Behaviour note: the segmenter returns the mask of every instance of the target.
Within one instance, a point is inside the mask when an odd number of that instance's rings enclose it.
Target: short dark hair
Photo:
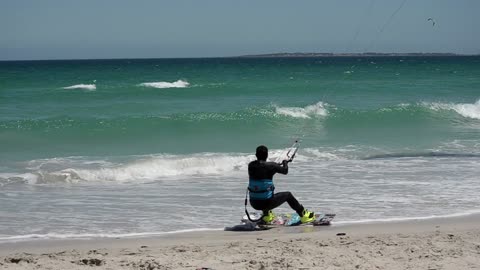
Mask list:
[[[262,145],[261,145],[256,148],[256,156],[258,160],[266,160],[268,157],[268,148],[266,146]]]

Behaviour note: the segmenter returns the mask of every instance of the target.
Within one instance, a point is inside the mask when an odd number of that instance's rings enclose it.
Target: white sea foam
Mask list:
[[[343,156],[339,154],[341,153],[336,153],[328,151],[322,151],[321,149],[313,148],[307,148],[302,151],[305,152],[305,155],[299,156],[298,160],[304,161],[313,160],[329,161],[336,160],[340,160],[347,159]]]
[[[64,170],[63,173],[70,173],[72,176],[92,181],[106,180],[119,181],[121,182],[134,180],[147,181],[159,178],[182,176],[209,175],[221,175],[227,172],[231,172],[235,170],[235,166],[240,166],[247,163],[247,157],[243,156],[235,156],[211,154],[202,154],[190,156],[173,156],[163,155],[137,161],[120,166],[111,168],[105,168],[93,170]]]
[[[419,216],[415,217],[395,217],[391,218],[371,219],[365,219],[351,220],[339,221],[333,222],[337,225],[361,224],[366,223],[381,223],[400,222],[420,220],[441,219],[447,218],[462,217],[480,214],[480,211],[476,210],[466,211],[457,213],[442,215]]]
[[[0,174],[0,186],[20,183],[27,184],[46,184],[65,183],[74,184],[84,182],[103,182],[107,181],[120,183],[137,182],[150,182],[158,180],[176,180],[188,177],[223,176],[235,176],[243,174],[249,162],[255,159],[254,154],[240,153],[201,153],[188,155],[156,155],[127,157],[128,161],[115,162],[110,160],[102,160],[97,157],[79,157],[57,158],[33,160],[25,164],[25,168],[28,172],[18,174],[12,173],[6,173]],[[314,161],[323,161],[342,160],[351,158],[355,149],[332,149],[302,148],[295,158],[296,164]],[[274,160],[286,150],[284,149],[270,149],[270,160]]]
[[[238,204],[242,199],[247,181],[247,163],[256,158],[250,153],[202,153],[204,154],[109,157],[76,157],[29,162],[27,171],[46,179],[52,175],[76,171],[76,176],[71,174],[70,179],[83,178],[78,181],[106,181],[101,177],[110,177],[111,182],[104,184],[83,184],[75,188],[67,187],[18,188],[14,185],[5,190],[5,221],[1,228],[0,242],[28,241],[38,239],[117,237],[137,237],[183,229],[218,228],[237,223],[242,214]],[[278,190],[291,190],[306,204],[316,211],[338,213],[333,225],[367,222],[385,222],[459,215],[469,211],[478,211],[478,176],[480,159],[427,159],[411,158],[376,160],[365,160],[349,158],[360,153],[366,153],[365,148],[353,145],[337,147],[301,148],[288,176],[278,175],[275,179]],[[281,149],[272,149],[270,154],[273,161]],[[125,186],[115,184],[124,180],[135,184]],[[147,184],[139,185],[143,177],[150,178]],[[39,205],[41,211],[30,208],[32,204]],[[321,196],[311,196],[312,190],[318,191]],[[163,177],[173,174],[168,170],[178,170],[172,177]],[[210,178],[210,171],[221,173]],[[131,215],[121,215],[132,208]],[[286,204],[283,209],[291,212]],[[127,189],[130,196],[124,196]],[[76,214],[71,217],[72,209]],[[106,207],[94,207],[102,204]]]
[[[129,233],[121,233],[117,234],[107,233],[77,233],[79,234],[67,233],[64,234],[60,233],[35,234],[31,234],[12,236],[0,236],[0,243],[11,243],[38,240],[68,239],[86,239],[109,238],[137,238],[157,236],[172,234],[192,232],[216,231],[223,230],[222,228],[198,228],[194,229],[188,229],[172,231],[160,232]]]
[[[177,179],[186,176],[200,176],[234,174],[243,173],[249,161],[254,159],[253,155],[205,153],[190,155],[169,155],[137,156],[131,161],[117,163],[97,160],[91,161],[80,159],[74,157],[70,158],[31,161],[27,165],[27,169],[31,172],[20,174],[0,174],[0,185],[6,185],[15,183],[36,184],[93,182],[113,181],[114,182],[145,182],[154,181],[160,179]]]
[[[12,174],[14,173],[1,173],[0,176],[0,187],[5,185],[12,184],[21,183],[32,184],[36,184],[38,181],[38,177],[36,174],[30,173]]]
[[[456,112],[464,117],[475,119],[480,119],[480,100],[472,104],[470,103],[462,103],[458,104],[450,103],[421,103],[425,106],[431,109],[436,111],[443,110],[452,110]]]
[[[476,119],[480,119],[480,101],[479,99],[476,103],[472,104],[456,104],[453,109],[458,113],[466,117]]]
[[[288,116],[296,118],[302,118],[307,119],[312,117],[313,116],[321,116],[323,117],[328,115],[327,104],[326,104],[322,102],[319,102],[313,105],[309,105],[303,108],[301,107],[280,107],[276,106],[275,109],[276,113],[279,114]]]
[[[107,181],[116,182],[149,182],[159,180],[176,180],[188,177],[223,176],[232,176],[243,175],[249,162],[255,159],[254,155],[249,153],[200,153],[188,155],[170,155],[166,154],[128,157],[126,161],[120,161],[102,160],[97,157],[76,157],[33,160],[25,164],[25,169],[29,172],[18,174],[13,173],[5,174],[0,174],[0,185],[7,185],[15,183],[34,184],[76,183],[87,182],[103,182]],[[308,162],[312,160],[335,160],[343,159],[333,152],[307,148],[302,150],[303,153],[297,153],[296,162]],[[283,149],[270,149],[270,161],[274,159],[286,150]]]
[[[398,111],[407,110],[412,106],[408,103],[401,103],[393,107],[385,107],[378,110],[381,112],[389,112]]]
[[[189,179],[193,177],[198,178],[214,176],[234,177],[243,176],[249,162],[255,159],[252,153],[200,153],[187,155],[175,155],[165,154],[141,156],[127,156],[115,161],[110,158],[86,157],[53,158],[49,159],[33,160],[25,164],[25,171],[21,173],[0,173],[0,186],[16,184],[56,184],[69,183],[73,184],[85,182],[100,182],[135,183]],[[351,145],[339,147],[323,147],[301,148],[295,159],[295,166],[310,166],[321,161],[347,161],[354,162],[358,160],[371,159],[377,155],[379,160],[383,155],[385,159],[399,157],[409,158],[418,157],[416,153],[394,153],[386,152],[381,149]],[[447,148],[443,147],[431,150],[432,153],[445,151],[445,157],[453,157],[448,153],[464,153],[472,155],[476,152],[466,152],[465,146],[451,145]],[[270,149],[270,160],[274,161],[285,149]],[[436,155],[428,153],[420,153],[419,156],[441,156],[442,152]],[[473,141],[468,145],[474,145],[478,141]]]
[[[189,82],[182,80],[178,80],[174,82],[149,82],[141,83],[140,86],[156,88],[162,88],[160,89],[167,88],[185,88],[189,86],[190,84]]]
[[[188,177],[223,176],[234,176],[242,175],[246,169],[249,162],[255,159],[254,154],[238,153],[227,154],[223,153],[200,153],[189,155],[172,155],[134,156],[127,158],[131,161],[116,162],[95,158],[81,157],[57,158],[34,160],[27,162],[25,169],[29,172],[19,174],[11,173],[0,174],[0,186],[18,183],[29,184],[45,184],[66,183],[73,184],[85,182],[103,182],[107,181],[120,183],[137,182],[150,182],[158,180],[176,180]],[[347,158],[343,154],[331,149],[306,148],[296,155],[296,162],[306,162],[322,160],[339,160]],[[270,149],[270,160],[274,160],[286,150],[284,149]]]
[[[63,87],[63,89],[79,89],[92,90],[96,90],[96,85],[94,84],[76,84],[78,85],[66,86],[68,87]]]

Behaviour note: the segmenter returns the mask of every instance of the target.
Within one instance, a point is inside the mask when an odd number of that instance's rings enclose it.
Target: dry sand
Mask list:
[[[41,240],[19,243],[0,244],[0,269],[149,269],[258,269],[456,269],[480,269],[480,216],[474,215],[463,217],[390,223],[370,224],[360,224],[344,226],[319,227],[303,226],[299,227],[277,228],[267,231],[245,232],[232,232],[216,231],[173,234],[149,238],[120,239],[70,240]]]

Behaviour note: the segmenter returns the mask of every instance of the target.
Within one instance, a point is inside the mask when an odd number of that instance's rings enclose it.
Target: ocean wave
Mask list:
[[[25,169],[30,171],[21,174],[7,173],[0,174],[0,186],[5,185],[22,183],[27,184],[42,184],[96,182],[147,182],[159,180],[176,179],[186,177],[222,175],[236,173],[243,173],[249,161],[254,159],[253,155],[228,154],[212,153],[200,153],[202,154],[182,155],[170,155],[138,156],[129,157],[130,161],[119,162],[101,161],[89,161],[88,156],[81,159],[77,157],[57,159],[57,158],[29,161]]]
[[[1,173],[0,176],[0,187],[2,186],[14,184],[35,184],[38,182],[38,178],[36,174],[32,173],[21,173],[17,174],[13,173]]]
[[[480,119],[480,100],[479,100],[474,103],[461,103],[457,104],[453,103],[422,103],[422,105],[430,109],[435,111],[446,110],[452,110],[466,118],[479,119]]]
[[[121,161],[101,160],[95,157],[77,157],[34,160],[26,163],[23,173],[0,173],[0,186],[15,184],[59,184],[63,183],[72,184],[91,182],[116,182],[120,183],[141,182],[153,182],[159,180],[176,180],[193,177],[218,176],[232,176],[243,175],[247,169],[248,162],[255,160],[254,154],[238,153],[198,153],[187,155],[179,155],[163,154],[143,156],[132,156],[126,157]],[[322,153],[318,151],[305,149],[305,155],[297,154],[295,161],[300,163],[312,160],[334,160],[341,159],[334,153]],[[279,156],[283,154],[286,149],[270,149],[270,160],[274,161]]]
[[[55,158],[29,161],[25,163],[22,173],[0,173],[0,186],[20,184],[34,185],[39,184],[69,184],[105,182],[128,183],[145,183],[159,181],[180,181],[191,178],[200,177],[233,177],[244,176],[249,162],[256,159],[252,153],[195,153],[197,154],[181,155],[163,154],[140,156],[125,156],[115,161],[110,158],[84,157]],[[423,152],[413,152],[403,151],[393,152],[372,147],[357,145],[345,145],[341,147],[313,147],[301,148],[294,159],[294,166],[299,168],[325,162],[347,161],[364,162],[380,159],[444,158],[453,159],[480,158],[480,152],[465,151],[463,145],[446,151],[441,148]],[[285,149],[270,149],[270,160],[274,161],[284,153]]]
[[[94,84],[76,84],[78,85],[66,86],[68,87],[63,87],[63,89],[79,89],[92,90],[96,90],[96,85]]]
[[[237,128],[242,127],[239,123],[248,121],[248,125],[257,125],[263,129],[265,120],[273,122],[288,120],[294,120],[300,126],[307,126],[302,121],[313,119],[323,120],[310,125],[320,125],[326,121],[330,124],[326,128],[334,129],[340,127],[347,129],[362,125],[374,128],[379,126],[392,125],[390,126],[412,125],[422,123],[428,123],[432,121],[441,121],[446,125],[450,123],[459,124],[458,118],[461,117],[468,121],[480,119],[480,101],[470,104],[421,103],[411,104],[406,103],[363,110],[347,108],[341,108],[321,101],[304,107],[282,106],[271,104],[262,106],[248,107],[235,111],[206,111],[178,113],[172,113],[164,112],[163,114],[138,116],[134,115],[129,115],[114,117],[106,115],[101,118],[89,118],[67,117],[32,119],[16,119],[1,121],[0,127],[13,130],[52,130],[59,133],[63,130],[83,130],[100,134],[108,131],[112,132],[125,131],[120,129],[132,125],[136,125],[136,130],[151,133],[154,129],[160,130],[174,122],[180,125],[190,125],[197,122],[206,121],[212,131],[218,128],[225,128],[225,122],[238,122],[228,128]]]
[[[328,117],[335,116],[336,119],[348,119],[353,120],[383,117],[393,117],[396,115],[401,115],[407,113],[410,115],[414,114],[418,117],[423,117],[434,114],[436,112],[447,111],[451,111],[463,117],[473,119],[480,119],[480,99],[474,103],[451,103],[429,102],[422,102],[414,104],[406,103],[402,103],[392,106],[385,107],[377,109],[360,111],[356,110],[337,108],[327,103],[321,102],[303,107],[286,107],[274,106],[275,114],[279,115],[283,115],[295,118],[309,119],[313,117]],[[436,117],[443,118],[439,113]]]
[[[186,178],[212,176],[235,176],[244,175],[249,162],[255,160],[254,153],[195,153],[197,154],[181,155],[163,154],[140,156],[127,156],[115,161],[110,158],[86,157],[53,158],[47,159],[33,160],[25,163],[23,173],[0,173],[0,186],[16,184],[69,184],[105,182],[131,183],[154,182],[160,180],[172,180],[177,181]],[[356,153],[361,150],[354,146],[346,146],[338,149],[332,148],[302,148],[295,158],[295,164],[299,165],[311,162],[356,159]],[[270,149],[269,161],[274,161],[280,156],[284,155],[285,149]]]
[[[143,158],[123,165],[107,168],[103,168],[91,170],[87,169],[71,169],[63,170],[62,173],[67,174],[71,177],[91,181],[116,181],[120,182],[137,181],[151,181],[160,178],[164,178],[182,176],[211,175],[222,175],[227,172],[235,171],[239,167],[247,162],[247,157],[241,156],[222,155],[206,153],[187,156],[160,155],[145,159]]]
[[[332,124],[335,123],[352,126],[358,125],[364,123],[373,126],[381,124],[395,124],[399,125],[404,124],[412,124],[412,121],[421,122],[440,121],[453,122],[458,123],[455,118],[459,116],[469,119],[480,119],[480,100],[472,104],[466,103],[447,103],[431,102],[407,103],[400,103],[396,105],[364,110],[338,108],[328,104],[323,104],[325,111],[325,116],[328,117]],[[298,113],[297,117],[304,118],[309,115],[305,113]]]
[[[328,115],[327,104],[320,101],[315,104],[306,106],[307,107],[283,107],[275,106],[275,110],[276,114],[284,115],[295,118],[302,118],[307,119],[312,117],[313,116],[321,116],[323,117]]]
[[[407,158],[462,158],[480,158],[480,154],[470,153],[459,153],[437,152],[418,152],[416,153],[396,153],[378,154],[365,157],[364,160],[384,159]]]
[[[141,83],[140,86],[156,88],[161,88],[159,89],[168,88],[185,88],[189,86],[190,84],[189,82],[182,80],[178,80],[174,82],[149,82]]]

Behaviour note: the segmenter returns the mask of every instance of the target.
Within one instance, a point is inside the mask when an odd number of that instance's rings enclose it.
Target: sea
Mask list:
[[[247,167],[259,145],[268,146],[270,160],[274,161],[296,140],[301,140],[300,147],[287,175],[275,175],[276,191],[291,191],[305,207],[316,212],[337,214],[332,226],[348,224],[459,216],[480,213],[480,56],[418,57],[390,57],[250,58],[77,60],[51,61],[0,61],[0,242],[52,239],[145,237],[190,231],[219,230],[239,223],[244,214],[244,201],[248,179]],[[276,212],[293,212],[285,203]]]

